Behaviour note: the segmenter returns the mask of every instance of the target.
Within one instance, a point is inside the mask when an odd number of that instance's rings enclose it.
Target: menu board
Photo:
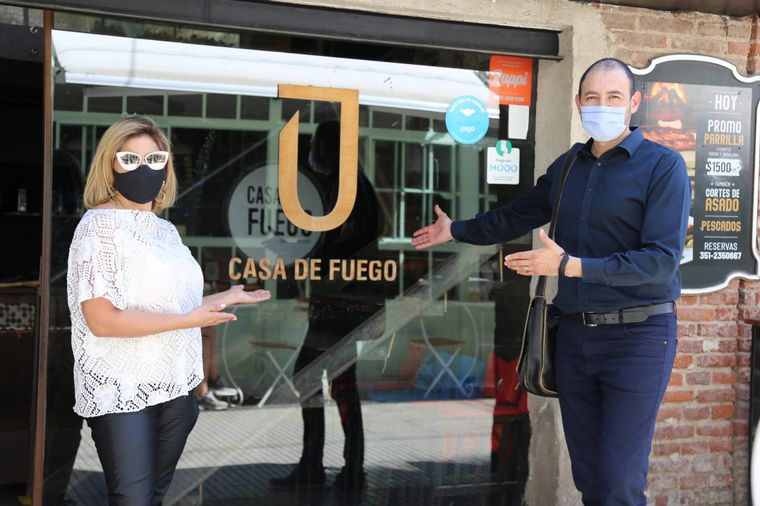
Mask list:
[[[684,57],[654,65],[656,71],[637,77],[643,103],[631,122],[641,128],[645,137],[678,151],[685,161],[691,186],[691,203],[687,233],[681,263],[682,288],[685,293],[702,293],[722,288],[733,277],[758,278],[758,261],[755,245],[757,161],[755,157],[755,136],[758,84],[737,78],[728,66]]]

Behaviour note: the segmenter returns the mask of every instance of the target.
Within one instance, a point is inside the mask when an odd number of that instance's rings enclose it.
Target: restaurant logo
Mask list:
[[[266,166],[253,170],[242,178],[233,189],[228,205],[228,222],[230,233],[239,249],[246,254],[247,258],[233,256],[228,263],[228,274],[231,281],[257,279],[261,281],[298,280],[382,281],[393,282],[398,274],[398,261],[393,259],[384,260],[360,258],[339,259],[329,258],[323,265],[322,258],[305,258],[312,254],[323,232],[337,228],[347,220],[353,209],[356,200],[358,173],[358,90],[282,84],[278,86],[278,98],[340,102],[340,130],[339,183],[337,201],[333,209],[323,216],[323,201],[318,187],[313,180],[297,168],[299,112],[295,113],[280,132],[279,155],[279,167]]]
[[[278,98],[340,102],[340,141],[338,197],[334,208],[325,216],[314,216],[305,211],[298,197],[298,167],[297,169],[299,112],[297,111],[281,130],[279,140],[279,199],[285,216],[296,226],[307,231],[320,232],[335,229],[347,220],[355,204],[357,188],[358,168],[358,90],[282,84],[278,86]]]
[[[265,257],[281,259],[285,265],[292,265],[297,258],[306,257],[316,246],[322,234],[299,228],[287,220],[278,195],[278,190],[276,186],[278,169],[275,165],[265,165],[251,171],[241,178],[233,188],[228,203],[227,220],[230,234],[238,248],[249,257],[260,259]],[[298,172],[298,189],[301,202],[308,213],[321,214],[324,209],[320,192],[315,182],[305,172]]]

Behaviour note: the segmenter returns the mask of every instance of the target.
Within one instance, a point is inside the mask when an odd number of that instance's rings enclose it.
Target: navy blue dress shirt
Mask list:
[[[679,266],[684,244],[690,205],[690,186],[683,158],[673,150],[645,139],[638,128],[633,128],[630,134],[618,145],[597,158],[591,151],[592,140],[574,145],[567,153],[555,160],[533,188],[513,201],[470,219],[452,222],[451,234],[458,241],[482,245],[508,242],[550,221],[562,165],[566,154],[575,158],[568,174],[558,213],[555,240],[571,256],[582,258],[582,278],[560,277],[554,304],[564,313],[613,311],[624,308],[673,301],[680,295]]]

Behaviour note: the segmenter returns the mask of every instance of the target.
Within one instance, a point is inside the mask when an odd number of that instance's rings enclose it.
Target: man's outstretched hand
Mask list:
[[[434,208],[437,218],[433,224],[418,230],[413,233],[412,244],[418,250],[423,249],[452,240],[451,231],[451,225],[452,221],[447,214],[443,212],[439,206],[435,204]]]
[[[542,248],[514,253],[506,256],[504,262],[505,266],[513,270],[518,274],[526,276],[540,275],[553,276],[558,275],[558,270],[564,251],[557,243],[550,239],[544,230],[540,228],[539,233],[539,238],[543,244]]]

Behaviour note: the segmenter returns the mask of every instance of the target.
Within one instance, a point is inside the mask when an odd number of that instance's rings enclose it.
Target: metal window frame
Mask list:
[[[40,287],[38,291],[39,310],[38,315],[38,339],[36,348],[35,367],[37,373],[34,397],[33,435],[32,474],[33,481],[31,488],[33,506],[41,506],[43,499],[43,486],[45,451],[48,353],[48,334],[49,324],[51,240],[52,192],[53,123],[52,119],[53,103],[52,33],[52,12],[47,9],[44,13],[43,40],[43,133],[44,137],[42,215],[42,233],[40,267]]]

